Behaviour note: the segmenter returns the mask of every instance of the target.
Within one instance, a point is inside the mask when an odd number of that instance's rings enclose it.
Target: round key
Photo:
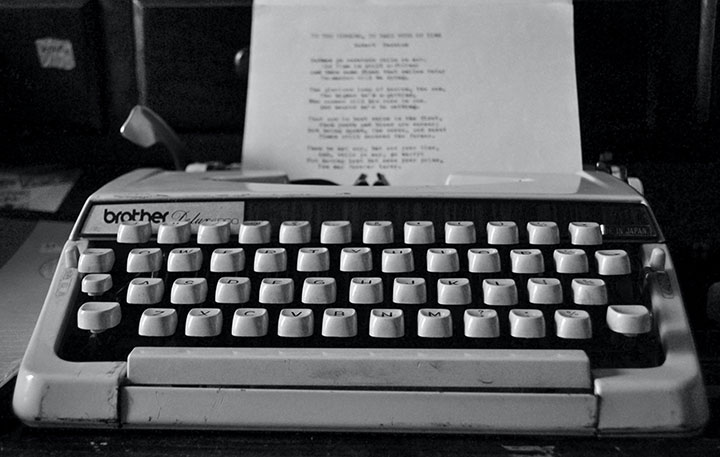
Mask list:
[[[452,248],[432,248],[427,250],[426,258],[427,272],[436,272],[440,273],[445,272],[457,272],[460,268],[459,257],[456,249]]]
[[[476,233],[475,224],[471,221],[448,221],[445,225],[445,244],[472,244],[476,242]]]
[[[437,285],[437,300],[439,305],[466,305],[471,303],[471,290],[469,278],[443,278],[438,280]]]
[[[116,327],[121,322],[121,310],[119,302],[87,302],[80,306],[77,315],[77,324],[79,329],[88,330],[93,333],[100,333],[106,330]]]
[[[433,221],[407,221],[404,225],[404,244],[431,244],[435,242],[435,235]]]
[[[250,300],[251,283],[248,277],[221,277],[217,283],[215,293],[215,301],[218,303],[235,304],[246,303]]]
[[[513,273],[522,274],[538,274],[544,272],[544,260],[541,251],[537,249],[515,249],[510,252],[511,268]]]
[[[267,335],[269,326],[269,318],[267,310],[263,308],[239,308],[234,313],[233,318],[231,334],[237,337],[261,337]]]
[[[515,282],[511,279],[485,279],[482,284],[483,292],[483,302],[488,305],[503,306],[510,306],[518,304],[518,296]]]
[[[230,222],[226,220],[219,220],[217,221],[204,221],[199,225],[197,235],[197,244],[225,244],[229,242],[231,234]]]
[[[330,304],[335,303],[336,300],[337,288],[335,279],[331,277],[316,277],[312,278],[306,278],[303,284],[301,299],[304,304]]]
[[[584,250],[580,249],[558,249],[554,251],[553,256],[556,272],[563,274],[581,274],[589,272],[589,265],[587,256]]]
[[[404,277],[400,278],[395,278],[393,285],[393,302],[400,304],[423,304],[427,302],[426,282],[424,278],[409,278]]]
[[[183,244],[189,242],[191,237],[191,224],[187,221],[182,221],[180,222],[169,222],[161,223],[158,228],[157,240],[158,244]]]
[[[282,244],[306,244],[310,242],[311,238],[311,226],[309,221],[295,220],[297,221],[286,221],[282,222],[279,231],[279,242]]]
[[[639,305],[613,305],[608,307],[606,317],[607,326],[613,331],[628,336],[634,336],[650,332],[652,325],[652,320],[650,312],[645,306]]]
[[[321,226],[320,238],[321,244],[346,244],[351,242],[352,238],[352,233],[350,221],[324,221]]]
[[[189,311],[186,319],[185,332],[185,336],[196,337],[212,337],[220,335],[222,328],[223,317],[220,309],[214,308],[194,308]]]
[[[314,318],[312,310],[301,308],[294,308],[290,309],[282,309],[279,316],[278,323],[278,336],[283,337],[307,337],[312,335],[314,330]]]
[[[283,272],[287,270],[287,251],[283,248],[261,248],[256,251],[254,259],[254,271],[260,273]]]
[[[353,272],[372,271],[372,253],[369,247],[350,247],[348,248],[343,248],[340,254],[340,271],[347,272]]]
[[[591,278],[578,278],[572,280],[571,286],[573,294],[574,303],[581,305],[606,305],[608,302],[608,296],[606,284],[603,280]]]
[[[598,274],[606,276],[627,275],[631,273],[631,268],[630,259],[626,251],[622,250],[600,250],[595,253],[595,257],[598,265]]]
[[[487,249],[478,249],[474,248],[468,250],[468,268],[471,273],[495,273],[501,271],[501,265],[500,256],[498,250],[493,248]]]
[[[150,273],[160,271],[162,264],[162,251],[158,248],[137,248],[131,250],[128,254],[126,266],[126,271],[129,273]]]
[[[290,278],[264,278],[260,285],[258,302],[265,304],[287,304],[292,303],[294,295],[294,281]]]
[[[452,317],[450,311],[446,309],[420,309],[417,316],[418,326],[418,336],[426,338],[447,338],[452,337]]]
[[[178,324],[178,316],[175,309],[165,308],[149,308],[145,310],[141,316],[138,328],[138,333],[141,336],[156,337],[165,337],[174,335]]]
[[[518,244],[519,240],[518,228],[516,223],[512,221],[492,221],[487,223],[486,227],[488,244],[495,245],[509,245]]]
[[[118,243],[129,244],[140,244],[147,243],[150,239],[152,235],[152,227],[149,221],[123,221],[118,227],[116,238]]]
[[[171,303],[176,304],[199,304],[204,303],[207,297],[208,287],[206,278],[179,278],[174,281],[171,290]]]
[[[240,244],[266,244],[270,242],[271,238],[271,226],[268,220],[256,220],[252,221],[243,221],[239,227],[238,240]]]
[[[592,329],[590,316],[586,311],[580,310],[556,310],[554,316],[556,328],[556,335],[561,338],[568,339],[588,339],[592,337]]]
[[[412,248],[392,248],[382,250],[382,258],[381,260],[383,273],[395,273],[412,272],[414,269],[414,260]]]
[[[394,233],[392,221],[365,221],[363,227],[363,244],[391,244],[394,240]]]
[[[499,320],[497,311],[490,309],[467,309],[464,314],[464,335],[471,338],[496,338],[500,336]]]
[[[113,284],[111,275],[104,273],[102,274],[89,274],[84,277],[81,284],[81,291],[91,296],[99,296],[110,290]]]
[[[135,278],[130,281],[127,288],[126,301],[129,304],[137,304],[150,305],[160,303],[163,298],[165,289],[163,280],[160,278]]]
[[[89,248],[80,254],[78,262],[78,272],[83,273],[108,273],[111,271],[115,261],[115,255],[113,250],[109,248]]]
[[[203,254],[200,248],[194,247],[188,248],[176,248],[170,251],[167,262],[167,272],[192,272],[199,271],[202,266],[203,260]]]
[[[323,247],[315,248],[311,248],[301,248],[298,252],[297,263],[296,267],[297,271],[308,272],[315,272],[328,271],[330,268],[330,256],[328,248]]]
[[[357,315],[355,310],[350,308],[330,308],[324,310],[322,325],[322,335],[326,337],[353,337],[357,335]]]
[[[602,234],[600,225],[595,222],[571,222],[569,225],[569,229],[572,245],[598,245],[602,244]]]
[[[210,271],[217,273],[228,273],[242,271],[245,267],[245,252],[243,248],[221,248],[213,250],[210,261]]]
[[[404,317],[402,309],[372,309],[370,314],[369,331],[369,336],[377,338],[399,338],[405,335]]]
[[[377,277],[365,278],[356,277],[351,280],[349,291],[349,302],[353,304],[378,304],[383,302],[383,284],[382,279]]]
[[[563,302],[563,295],[561,281],[555,278],[529,278],[527,284],[529,302],[533,304],[559,304]]]
[[[510,332],[512,337],[521,338],[544,338],[546,333],[545,321],[541,311],[534,309],[512,309],[509,314]]]
[[[557,223],[549,221],[532,221],[527,223],[526,227],[528,234],[529,244],[534,245],[555,245],[560,243],[560,239],[559,228]]]

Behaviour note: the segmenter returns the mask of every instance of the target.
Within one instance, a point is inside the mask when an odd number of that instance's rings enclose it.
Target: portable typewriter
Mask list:
[[[89,198],[67,242],[17,380],[13,407],[25,423],[40,426],[83,427],[257,429],[637,435],[691,434],[700,430],[709,416],[697,357],[672,260],[656,221],[645,199],[623,182],[603,172],[556,175],[473,177],[456,186],[410,187],[308,186],[239,182],[233,172],[184,173],[143,168],[114,180]]]

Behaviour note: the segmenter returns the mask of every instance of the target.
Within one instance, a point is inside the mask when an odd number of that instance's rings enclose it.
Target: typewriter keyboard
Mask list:
[[[273,214],[262,202],[246,203],[244,221],[173,221],[154,224],[145,219],[120,222],[113,236],[88,236],[87,248],[72,255],[82,276],[81,288],[59,349],[60,357],[73,361],[124,361],[135,347],[485,349],[579,349],[586,353],[593,368],[658,366],[663,357],[644,284],[644,269],[640,257],[641,244],[656,236],[643,211],[610,204],[597,205],[553,204],[549,215],[541,201],[503,216],[501,208],[518,206],[498,202],[468,211],[456,211],[463,203],[442,204],[429,200],[412,203],[384,201],[375,215],[367,208],[328,201],[320,209],[311,204],[273,202]],[[641,213],[622,225],[612,223],[614,218],[628,220],[628,211]]]
[[[644,198],[614,177],[600,172],[511,178],[474,185],[430,187],[305,186],[235,182],[235,172],[183,173],[141,168],[107,184],[88,199],[65,246],[16,380],[13,411],[24,423],[44,427],[176,428],[215,430],[282,430],[633,435],[691,434],[701,430],[709,417],[703,382],[674,264],[655,217]]]

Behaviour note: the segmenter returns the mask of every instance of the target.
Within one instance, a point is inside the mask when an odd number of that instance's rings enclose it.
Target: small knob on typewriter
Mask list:
[[[648,267],[652,270],[658,272],[665,271],[666,265],[666,255],[665,251],[661,248],[654,248],[651,253],[649,262],[648,263]]]

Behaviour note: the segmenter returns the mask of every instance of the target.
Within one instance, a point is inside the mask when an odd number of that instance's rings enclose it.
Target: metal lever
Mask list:
[[[122,136],[139,146],[146,148],[158,143],[163,144],[168,150],[172,156],[175,168],[181,171],[185,169],[185,160],[187,149],[185,145],[169,125],[158,115],[150,109],[142,105],[136,105],[131,111],[128,117],[121,127],[120,132]]]

